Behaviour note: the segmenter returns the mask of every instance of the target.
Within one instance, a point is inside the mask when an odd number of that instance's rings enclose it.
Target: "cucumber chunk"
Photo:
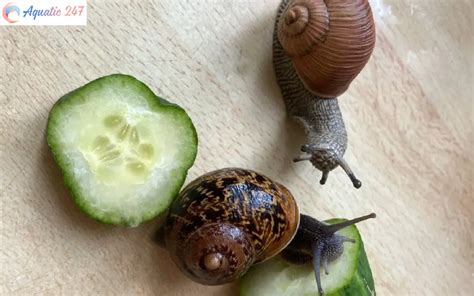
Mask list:
[[[87,214],[98,221],[109,224],[129,226],[136,226],[145,221],[153,218],[168,208],[178,193],[186,177],[188,169],[193,165],[197,151],[197,136],[193,123],[183,109],[157,96],[144,84],[131,76],[114,74],[93,81],[65,95],[55,104],[50,112],[47,127],[47,142],[77,205]]]
[[[315,278],[314,270],[312,264],[298,265],[294,265],[286,262],[280,256],[276,256],[268,261],[254,266],[245,274],[240,283],[240,296],[319,296]],[[328,265],[329,275],[325,274],[324,270],[321,270],[321,281],[324,289],[325,295],[329,296],[370,295],[375,295],[374,283],[369,263],[368,262],[360,235],[355,224],[338,231],[338,234],[354,239],[356,243],[344,243],[344,253],[338,258]],[[343,222],[346,219],[332,219],[324,222],[331,223]]]

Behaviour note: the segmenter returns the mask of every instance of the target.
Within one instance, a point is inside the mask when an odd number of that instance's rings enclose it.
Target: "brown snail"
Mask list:
[[[282,92],[288,114],[304,126],[308,137],[308,142],[300,149],[307,154],[299,157],[293,161],[309,160],[318,169],[322,171],[321,185],[325,183],[329,172],[339,166],[343,168],[350,178],[355,188],[359,188],[361,184],[343,158],[347,145],[347,134],[336,97],[346,91],[352,81],[359,73],[368,61],[375,45],[375,25],[368,0],[283,0],[278,10],[273,38],[273,62],[277,80]]]
[[[299,213],[297,205],[291,193],[285,187],[254,171],[236,168],[227,168],[214,171],[197,178],[184,188],[171,207],[165,223],[158,233],[162,242],[169,251],[172,259],[183,272],[193,280],[206,285],[218,285],[233,281],[243,275],[253,264],[264,261],[280,253],[288,262],[299,263],[313,260],[318,263],[314,266],[318,287],[321,294],[320,271],[321,265],[340,256],[343,251],[343,243],[353,240],[337,234],[337,231],[347,226],[375,216],[374,214],[332,225],[325,224],[311,217]]]

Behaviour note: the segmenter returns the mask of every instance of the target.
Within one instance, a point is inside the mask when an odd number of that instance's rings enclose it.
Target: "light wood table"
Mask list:
[[[145,82],[157,93],[185,107],[196,124],[200,140],[198,156],[186,182],[210,170],[230,166],[255,169],[288,186],[300,203],[302,211],[321,219],[362,215],[374,211],[379,216],[360,225],[379,295],[467,295],[473,292],[473,114],[473,5],[471,1],[411,0],[371,0],[377,26],[377,47],[367,66],[340,100],[350,140],[346,158],[364,184],[360,190],[354,190],[341,168],[333,172],[325,186],[318,185],[320,174],[308,163],[291,163],[305,137],[302,128],[287,118],[271,64],[271,40],[277,1],[146,1],[90,1],[87,27],[0,27],[0,139],[1,191],[0,295],[86,295],[238,295],[238,284],[206,288],[182,276],[165,251],[156,246],[150,239],[157,225],[155,221],[130,230],[97,224],[81,213],[71,200],[45,142],[45,127],[49,109],[61,95],[97,77],[117,72],[130,74]]]

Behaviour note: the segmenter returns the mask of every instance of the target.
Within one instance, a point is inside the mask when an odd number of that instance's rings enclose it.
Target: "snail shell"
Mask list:
[[[278,24],[278,38],[287,55],[291,57],[294,67],[300,78],[309,90],[320,97],[327,98],[334,98],[346,91],[352,81],[359,73],[368,61],[375,45],[375,25],[368,0],[294,0],[288,4]]]
[[[297,231],[300,216],[297,205],[292,195],[285,187],[254,171],[234,168],[227,168],[208,173],[191,182],[180,194],[171,207],[164,229],[164,242],[173,260],[184,273],[192,279],[203,284],[217,285],[233,281],[245,273],[252,264],[266,260],[277,254],[289,244]]]

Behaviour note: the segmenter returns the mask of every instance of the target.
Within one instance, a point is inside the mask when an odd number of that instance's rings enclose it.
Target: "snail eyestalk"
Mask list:
[[[354,187],[358,189],[359,188],[362,186],[361,181],[356,178],[353,172],[347,163],[343,158],[338,159],[338,163],[344,170],[350,179],[353,184]]]
[[[326,183],[328,177],[329,171],[323,171],[322,174],[321,181],[320,179],[320,184],[323,185]]]
[[[360,222],[371,218],[375,218],[376,214],[375,213],[371,213],[371,214],[363,216],[353,219],[345,221],[340,223],[328,225],[326,225],[325,230],[328,234],[333,234],[338,231],[346,227]]]

